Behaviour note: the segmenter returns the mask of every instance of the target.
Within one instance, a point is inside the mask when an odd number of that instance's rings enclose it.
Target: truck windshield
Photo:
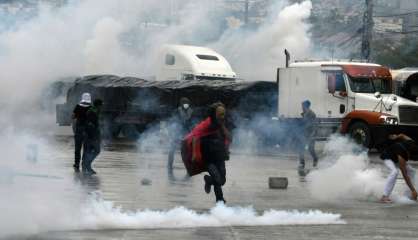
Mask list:
[[[384,93],[391,93],[391,90],[390,85],[388,80],[376,78],[370,79],[372,78],[365,78],[351,77],[350,75],[349,79],[350,87],[353,92],[364,93],[373,93],[377,92]]]

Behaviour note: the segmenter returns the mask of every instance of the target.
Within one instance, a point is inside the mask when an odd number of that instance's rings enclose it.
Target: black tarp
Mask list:
[[[131,77],[120,77],[112,75],[95,75],[79,78],[75,81],[75,85],[69,90],[67,97],[67,104],[74,107],[79,101],[82,93],[87,92],[91,93],[93,98],[101,98],[104,102],[103,111],[114,115],[115,116],[128,113],[139,114],[143,117],[149,115],[153,115],[153,118],[163,118],[169,116],[177,106],[181,97],[186,97],[190,99],[195,109],[203,109],[211,103],[219,101],[223,102],[227,107],[229,111],[244,117],[249,117],[255,113],[263,113],[267,115],[275,115],[277,108],[277,86],[276,82],[260,81],[201,80],[163,81],[152,81]]]

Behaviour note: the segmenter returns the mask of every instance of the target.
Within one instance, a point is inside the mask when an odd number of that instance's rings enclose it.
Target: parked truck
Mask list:
[[[105,104],[103,109],[105,133],[109,136],[117,136],[121,133],[126,136],[136,137],[146,129],[170,118],[182,96],[190,98],[199,117],[203,117],[205,107],[215,101],[221,101],[226,104],[236,124],[255,132],[264,143],[281,144],[291,141],[295,134],[300,134],[301,102],[309,99],[318,118],[317,139],[326,139],[332,134],[338,132],[349,135],[357,142],[369,148],[376,147],[389,133],[403,132],[418,140],[418,104],[392,93],[392,77],[389,69],[378,64],[347,61],[301,61],[289,62],[290,57],[286,50],[286,67],[277,69],[277,82],[257,81],[240,81],[224,57],[210,49],[190,46],[169,45],[164,47],[159,59],[160,68],[155,81],[151,81],[132,77],[120,77],[109,75],[86,76],[78,78],[68,92],[66,104],[57,105],[57,122],[61,125],[71,125],[71,111],[83,92],[90,92],[95,97],[103,98]]]
[[[412,101],[392,93],[392,78],[389,69],[378,64],[347,61],[297,61],[293,63],[289,63],[290,58],[287,54],[286,68],[278,68],[277,80],[278,84],[278,116],[282,122],[290,124],[301,117],[301,102],[309,99],[312,103],[311,107],[318,117],[318,125],[317,138],[325,138],[335,132],[349,135],[358,143],[370,148],[377,146],[388,134],[396,132],[403,132],[417,139],[418,135],[418,104]]]
[[[102,114],[103,120],[103,132],[106,138],[121,136],[136,138],[146,130],[170,120],[178,106],[180,98],[185,97],[190,99],[195,112],[194,116],[197,121],[206,116],[206,106],[217,101],[222,101],[227,107],[233,123],[245,125],[255,116],[269,119],[276,115],[277,93],[277,87],[275,81],[244,81],[236,79],[236,75],[225,58],[208,48],[180,45],[167,45],[162,48],[158,62],[160,66],[156,76],[156,80],[148,80],[132,77],[122,77],[111,75],[96,75],[79,77],[75,80],[74,84],[68,91],[65,104],[57,104],[56,111],[57,115],[56,119],[59,125],[72,125],[71,112],[80,99],[83,92],[90,92],[93,98],[101,98],[104,102]]]

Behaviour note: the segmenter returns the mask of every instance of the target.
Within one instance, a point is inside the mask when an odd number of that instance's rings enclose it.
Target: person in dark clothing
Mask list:
[[[103,104],[102,100],[97,99],[93,101],[93,106],[87,111],[86,116],[86,122],[87,120],[86,129],[86,139],[84,148],[85,153],[83,156],[82,169],[84,174],[96,174],[96,172],[92,169],[91,165],[94,160],[100,152],[101,136],[99,122],[99,118],[101,107]]]
[[[417,200],[417,194],[416,190],[414,186],[415,180],[415,171],[408,163],[412,154],[416,154],[417,150],[417,145],[411,138],[404,134],[394,134],[389,136],[385,144],[385,147],[380,156],[384,163],[390,170],[390,174],[388,175],[384,190],[383,196],[380,200],[384,203],[388,203],[392,202],[390,198],[390,194],[391,194],[395,185],[399,170],[400,169],[403,177],[406,183],[410,190],[409,197],[414,200]]]
[[[318,162],[318,158],[315,151],[315,141],[314,137],[316,128],[316,115],[310,108],[311,104],[309,100],[305,100],[302,104],[302,108],[303,112],[301,113],[302,117],[302,132],[300,137],[299,156],[299,165],[298,170],[303,171],[305,167],[305,163],[304,154],[306,145],[308,145],[308,149],[313,159],[313,167],[316,167]]]
[[[181,131],[180,133],[182,136],[191,130],[192,126],[192,121],[193,111],[190,100],[184,97],[180,99],[180,103],[178,108],[177,109],[177,119],[180,124]]]
[[[73,126],[75,145],[75,156],[73,168],[77,172],[79,171],[81,156],[81,150],[86,138],[86,114],[88,110],[91,106],[91,97],[89,93],[83,93],[81,99],[80,103],[74,108],[72,117],[74,121]],[[83,154],[84,156],[85,148]]]
[[[225,125],[225,112],[226,114],[225,106],[221,103],[216,103],[211,105],[209,111],[209,118],[200,123],[193,131],[199,132],[208,132],[211,134],[206,134],[200,139],[201,153],[203,159],[206,165],[206,169],[209,174],[204,176],[205,185],[204,188],[205,192],[209,194],[213,185],[216,198],[216,202],[221,201],[225,203],[226,202],[223,195],[222,187],[226,181],[226,174],[225,161],[229,159],[229,155],[228,146],[232,139],[230,134]],[[197,154],[195,147],[193,147],[192,158],[193,162]],[[192,145],[195,146],[196,144],[197,139],[192,139]]]

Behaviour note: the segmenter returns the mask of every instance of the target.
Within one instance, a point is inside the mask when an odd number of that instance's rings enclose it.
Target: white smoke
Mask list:
[[[366,200],[377,201],[382,195],[385,182],[384,173],[381,167],[371,164],[367,152],[346,137],[338,136],[332,136],[330,140],[324,146],[324,157],[320,162],[320,168],[312,172],[307,176],[310,194],[316,199],[323,201],[328,201],[332,202],[350,199]],[[397,202],[402,203],[408,202],[399,191],[395,191],[392,195],[393,199]],[[402,188],[400,183],[397,188]]]
[[[306,22],[311,13],[312,5],[311,1],[305,1],[282,8],[282,4],[274,5],[271,10],[273,15],[271,20],[267,22],[257,30],[255,32],[251,31],[246,32],[238,31],[233,31],[225,33],[219,41],[212,45],[225,55],[242,78],[249,80],[267,80],[274,81],[276,78],[276,71],[278,67],[283,67],[285,63],[284,59],[284,48],[288,49],[294,58],[309,58],[311,45],[309,31],[310,25]]]
[[[257,29],[238,28],[236,23],[231,29],[224,29],[229,18],[221,11],[216,15],[212,14],[220,9],[209,1],[180,1],[174,14],[170,12],[164,1],[134,0],[121,1],[103,0],[87,0],[85,1],[71,1],[66,5],[59,7],[40,4],[38,13],[25,22],[17,21],[18,25],[0,32],[0,59],[2,86],[0,93],[0,103],[8,105],[12,102],[15,107],[34,103],[41,95],[41,89],[47,84],[61,77],[103,73],[136,76],[149,76],[155,74],[155,58],[161,45],[167,43],[176,43],[213,46],[217,51],[227,56],[242,78],[253,80],[260,79],[275,80],[275,68],[283,64],[283,49],[288,48],[295,56],[306,56],[309,52],[310,43],[308,31],[310,26],[305,22],[309,16],[312,5],[310,1],[306,1],[286,7],[285,3],[271,5],[269,10],[270,18]]]
[[[125,212],[120,208],[114,207],[112,202],[109,202],[92,198],[91,203],[85,208],[80,228],[85,229],[126,229],[163,228],[214,227],[229,226],[249,226],[272,225],[308,225],[313,224],[317,225],[328,224],[344,224],[344,222],[339,214],[325,213],[318,210],[313,210],[305,212],[295,211],[279,211],[274,209],[266,211],[259,215],[252,207],[229,207],[222,204],[218,204],[206,213],[201,213],[182,207],[177,207],[166,211],[144,210],[139,210],[135,212]]]
[[[62,226],[66,226],[77,219],[77,211],[81,204],[83,196],[79,190],[73,183],[71,177],[66,174],[61,165],[62,164],[55,161],[60,155],[55,148],[46,141],[41,138],[33,136],[17,134],[12,130],[7,130],[2,133],[0,140],[0,150],[1,154],[0,169],[0,204],[1,208],[0,221],[0,238],[11,235],[35,233],[43,231],[60,229]]]

